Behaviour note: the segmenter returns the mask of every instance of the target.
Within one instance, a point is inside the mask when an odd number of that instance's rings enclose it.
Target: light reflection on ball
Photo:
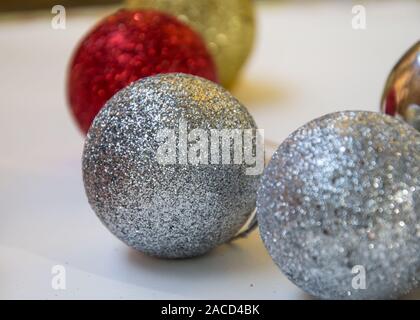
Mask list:
[[[401,118],[418,130],[420,130],[420,41],[419,41],[407,51],[395,66],[391,72],[387,80],[382,98],[381,107],[382,111],[392,116],[395,116]]]

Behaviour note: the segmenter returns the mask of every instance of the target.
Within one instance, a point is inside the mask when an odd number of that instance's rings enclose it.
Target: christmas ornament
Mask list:
[[[257,198],[257,214],[262,238],[272,258],[291,281],[312,295],[327,299],[346,298],[354,299],[393,298],[405,293],[417,285],[420,278],[420,167],[420,133],[397,119],[378,113],[349,111],[330,114],[308,123],[289,136],[281,145],[273,156],[261,180]]]
[[[68,84],[68,95],[71,109],[82,131],[87,132],[94,118],[106,101],[118,91],[137,79],[160,73],[179,72],[195,74],[217,82],[216,70],[204,43],[198,34],[185,25],[174,18],[159,12],[133,10],[135,11],[121,11],[109,16],[99,23],[83,40],[77,49],[70,65]]]
[[[420,130],[420,41],[408,50],[396,65],[391,72],[386,83],[381,104],[382,111],[392,116],[396,116],[401,118],[408,123],[413,126],[418,130]]]
[[[252,0],[208,0],[204,1],[178,0],[126,0],[127,6],[134,8],[150,8],[160,10],[174,15],[189,25],[201,34],[214,58],[217,66],[221,83],[226,87],[231,87],[236,79],[241,68],[247,59],[251,51],[253,46],[255,30],[254,11],[254,5]]]
[[[109,100],[95,119],[88,133],[83,155],[83,175],[86,192],[91,206],[98,216],[111,232],[131,247],[150,255],[167,258],[182,258],[200,255],[232,238],[244,224],[255,207],[258,175],[247,175],[245,164],[222,164],[215,152],[214,139],[205,140],[210,130],[252,129],[256,127],[253,118],[242,105],[219,85],[201,78],[183,74],[165,74],[142,79],[122,90]],[[203,147],[198,150],[194,142],[198,139]]]

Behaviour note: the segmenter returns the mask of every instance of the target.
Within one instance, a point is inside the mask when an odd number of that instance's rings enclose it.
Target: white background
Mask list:
[[[101,17],[114,9],[67,10],[67,30],[52,30],[50,23],[52,15],[47,11],[35,14],[0,17],[0,280],[0,298],[36,298],[42,299],[79,298],[195,298],[299,299],[308,297],[285,278],[271,260],[256,231],[247,239],[220,247],[204,257],[189,260],[171,261],[153,259],[131,250],[111,235],[101,224],[89,207],[83,189],[80,160],[84,141],[68,112],[64,93],[66,67],[72,50],[82,35]],[[367,30],[354,31],[351,26],[351,1],[307,2],[288,1],[283,3],[258,3],[258,35],[255,50],[233,93],[249,108],[268,139],[279,142],[299,126],[314,118],[329,112],[348,109],[377,110],[384,82],[390,69],[403,52],[420,38],[420,1],[378,1],[364,2],[367,12]],[[67,291],[54,291],[51,286],[51,267],[56,264],[65,265],[67,272]]]

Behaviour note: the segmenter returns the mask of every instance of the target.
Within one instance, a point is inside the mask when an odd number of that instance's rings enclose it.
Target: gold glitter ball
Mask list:
[[[255,32],[254,5],[252,0],[152,0],[126,0],[127,7],[132,8],[139,8],[161,10],[167,13],[174,15],[200,33],[212,54],[218,69],[219,77],[222,85],[226,87],[231,87],[236,79],[240,70],[246,61],[250,53],[253,46]]]

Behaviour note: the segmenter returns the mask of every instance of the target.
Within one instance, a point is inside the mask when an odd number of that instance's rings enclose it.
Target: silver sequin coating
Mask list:
[[[279,147],[265,171],[258,191],[257,202],[257,213],[262,238],[272,258],[288,278],[303,290],[317,297],[328,299],[368,299],[397,297],[417,286],[420,278],[420,134],[414,129],[401,121],[382,114],[358,111],[348,111],[326,115],[303,126],[288,137]]]
[[[149,255],[165,258],[185,258],[203,254],[233,237],[244,224],[255,207],[259,177],[245,174],[246,165],[238,164],[162,164],[157,161],[156,153],[162,142],[157,139],[159,129],[173,129],[178,132],[180,118],[188,122],[188,131],[195,128],[210,129],[247,129],[256,128],[253,118],[243,106],[223,88],[209,81],[197,77],[181,74],[164,74],[140,80],[119,92],[110,99],[95,119],[86,140],[83,156],[83,175],[86,193],[91,206],[99,218],[111,232],[128,245]]]

